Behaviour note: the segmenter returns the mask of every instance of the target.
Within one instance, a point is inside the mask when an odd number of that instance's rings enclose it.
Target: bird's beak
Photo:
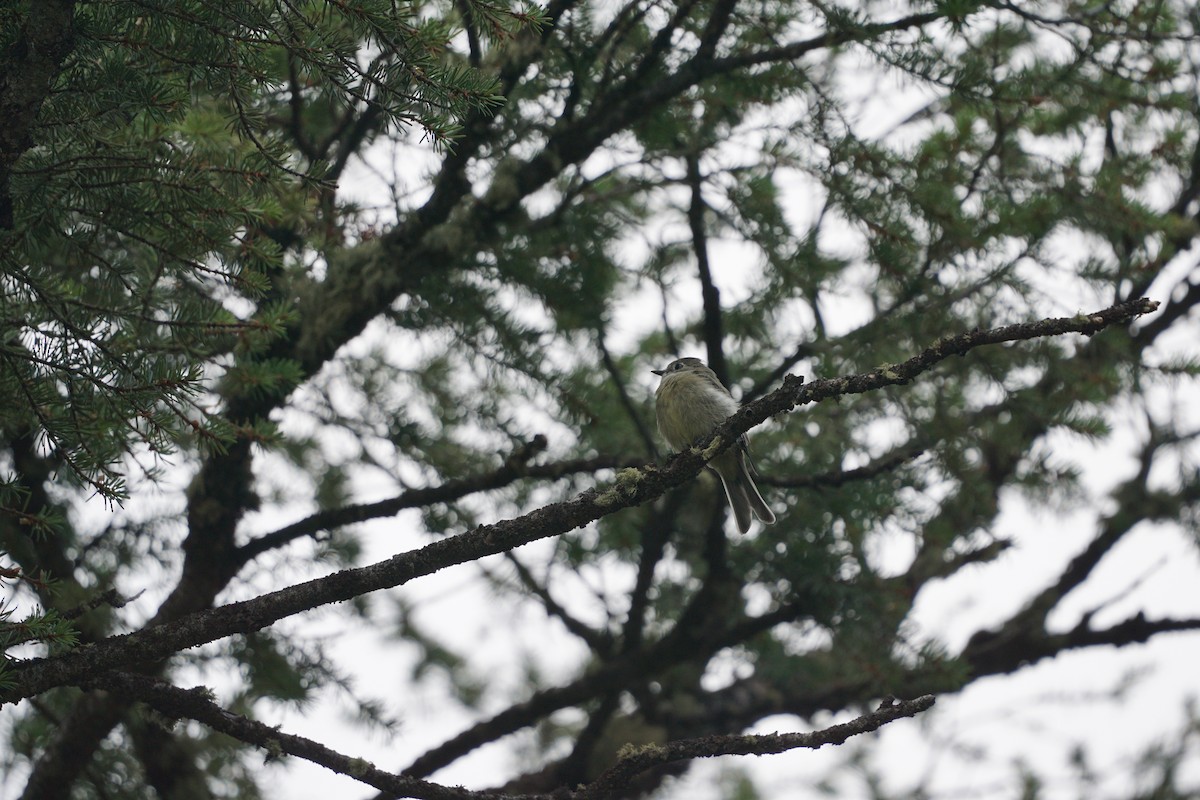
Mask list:
[[[653,370],[649,370],[654,374],[661,376],[664,374],[665,370],[651,369]]]

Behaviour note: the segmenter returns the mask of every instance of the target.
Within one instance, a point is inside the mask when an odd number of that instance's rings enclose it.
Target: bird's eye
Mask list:
[[[679,371],[684,366],[680,363],[676,362],[676,363],[672,365],[672,370],[675,371]]]

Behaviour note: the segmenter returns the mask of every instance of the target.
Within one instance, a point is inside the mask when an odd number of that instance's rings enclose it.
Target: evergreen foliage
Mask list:
[[[457,782],[517,794],[635,795],[667,786],[700,754],[778,752],[783,744],[736,736],[774,714],[816,721],[895,697],[947,696],[1073,650],[1121,647],[1200,627],[1195,610],[1050,622],[1116,547],[1152,529],[1164,554],[1197,545],[1197,269],[1192,251],[1200,234],[1200,17],[1186,0],[891,3],[552,1],[542,8],[484,2],[49,1],[16,3],[0,13],[0,393],[0,562],[4,770],[23,797],[261,797],[303,757],[389,793],[449,798]],[[761,421],[751,433],[759,481],[781,521],[745,538],[726,533],[722,492],[693,453],[671,461],[654,428],[652,369],[679,355],[702,355]],[[952,642],[925,626],[916,601],[938,586],[1032,557],[1031,538],[1006,522],[1015,507],[1070,515],[1084,548],[1028,587],[999,617]],[[355,728],[394,735],[388,763],[363,761],[366,741],[291,738],[290,723],[332,697],[351,709]],[[1145,757],[1157,796],[1184,796],[1196,722],[1191,712]],[[861,750],[824,787],[871,797],[900,797]],[[452,772],[475,748],[524,731],[509,772]],[[433,573],[449,566],[474,603],[468,615],[437,615]],[[312,625],[327,621],[371,639],[373,654],[349,655]],[[850,726],[863,733],[929,706],[886,704]],[[405,664],[391,686],[371,685],[375,652]],[[758,797],[753,770],[723,780],[728,797]],[[445,713],[416,726],[418,693]],[[1028,771],[1025,796],[1045,797],[1045,782]],[[1078,784],[1099,781],[1081,750]],[[844,741],[829,731],[789,747]]]

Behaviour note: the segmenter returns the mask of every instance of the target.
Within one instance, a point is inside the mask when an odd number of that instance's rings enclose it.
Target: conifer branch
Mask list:
[[[1088,314],[1018,324],[942,338],[921,353],[900,364],[885,365],[867,373],[806,383],[800,377],[788,376],[780,388],[740,409],[707,440],[673,457],[666,465],[622,470],[611,484],[582,492],[574,498],[459,534],[365,567],[349,569],[246,600],[195,613],[174,622],[115,637],[64,654],[12,666],[9,688],[0,693],[1,702],[11,702],[61,685],[72,684],[95,672],[156,661],[177,651],[236,634],[253,632],[284,618],[381,589],[392,588],[453,565],[466,563],[577,528],[627,507],[644,504],[695,477],[710,459],[727,449],[746,431],[776,414],[785,413],[801,405],[906,383],[948,358],[979,347],[1072,333],[1094,334],[1108,326],[1124,323],[1158,308],[1158,303],[1142,298]]]

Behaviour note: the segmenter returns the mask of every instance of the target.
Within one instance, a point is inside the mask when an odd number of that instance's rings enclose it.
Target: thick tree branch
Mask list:
[[[728,29],[733,12],[737,4],[737,0],[718,0],[715,4],[703,31],[700,36],[700,43],[695,55],[696,61],[704,61],[711,60],[715,52],[720,39]]]
[[[64,654],[12,666],[9,689],[0,694],[0,701],[8,702],[37,694],[55,686],[75,683],[99,671],[156,661],[178,651],[231,635],[256,631],[288,616],[378,590],[398,586],[453,565],[466,563],[583,526],[627,507],[643,504],[692,479],[710,459],[727,449],[746,431],[773,416],[806,404],[909,382],[943,360],[979,347],[1077,332],[1091,335],[1108,326],[1123,323],[1157,308],[1157,303],[1145,299],[1124,303],[1090,314],[1018,324],[942,338],[920,354],[900,364],[884,365],[867,373],[806,383],[800,377],[787,376],[781,388],[747,405],[718,428],[711,440],[674,456],[666,465],[623,470],[611,484],[583,492],[574,498],[469,531],[365,567],[350,569],[272,592],[256,598],[192,614],[179,620],[110,639]]]

